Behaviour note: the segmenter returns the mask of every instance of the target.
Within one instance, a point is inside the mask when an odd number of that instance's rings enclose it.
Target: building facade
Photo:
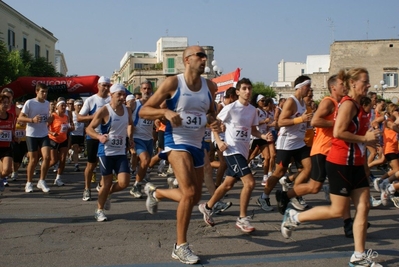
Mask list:
[[[341,69],[347,69],[355,67],[365,67],[369,72],[371,88],[368,91],[376,91],[379,96],[389,100],[396,102],[399,96],[398,81],[399,59],[399,39],[385,39],[383,40],[370,40],[348,41],[335,41],[330,47],[330,55],[321,55],[316,58],[313,56],[307,56],[306,72],[304,74],[309,76],[312,80],[312,87],[314,91],[314,99],[319,100],[329,94],[327,86],[327,81],[330,76],[337,73]],[[287,97],[294,93],[293,84],[290,86],[286,84],[279,86],[280,84],[272,82],[271,86],[277,93],[281,97]],[[280,73],[280,63],[278,67],[279,75]],[[295,78],[302,74],[298,74]]]
[[[126,52],[120,62],[120,70],[115,70],[111,78],[111,82],[123,83],[131,93],[132,92],[139,87],[142,81],[147,80],[151,82],[154,89],[158,88],[161,83],[169,76],[177,75],[184,72],[183,55],[184,50],[188,47],[188,41],[187,37],[161,37],[156,43],[157,50],[154,52]],[[208,56],[207,65],[208,67],[212,68],[211,63],[214,57],[214,50],[212,46],[202,46]],[[212,74],[210,73],[203,76],[207,78],[213,78]]]
[[[39,26],[2,1],[0,1],[0,40],[4,42],[9,50],[9,51],[16,50],[24,50],[30,52],[35,58],[44,57],[49,62],[56,66],[56,58],[55,45],[58,40],[52,33],[43,27]],[[65,67],[66,67],[65,59],[64,61]]]

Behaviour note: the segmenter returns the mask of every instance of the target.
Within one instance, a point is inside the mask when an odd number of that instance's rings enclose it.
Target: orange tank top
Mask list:
[[[384,124],[383,137],[383,142],[384,146],[383,147],[383,151],[384,155],[386,155],[392,153],[398,154],[399,153],[397,136],[397,132],[389,128]],[[391,121],[393,120],[389,119],[387,120],[393,122]]]
[[[318,154],[327,155],[330,150],[331,146],[331,142],[333,135],[333,127],[326,128],[322,128],[316,127],[316,133],[315,135],[313,144],[310,155],[312,156]],[[334,112],[323,118],[329,121],[334,121],[335,119],[335,112],[337,109],[338,103],[334,98],[330,97],[326,97],[321,101],[326,101],[324,100],[328,99],[332,101],[334,105]]]
[[[49,138],[57,143],[61,143],[67,140],[67,134],[69,127],[69,120],[67,115],[60,116],[56,113],[52,114],[54,118],[53,122],[49,125],[49,135],[48,133]],[[53,133],[53,132],[57,133],[56,136],[50,134],[50,132]]]

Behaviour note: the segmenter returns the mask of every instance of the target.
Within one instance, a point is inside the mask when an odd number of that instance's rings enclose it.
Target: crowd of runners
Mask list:
[[[13,90],[6,88],[0,93],[0,127],[1,191],[12,180],[17,180],[20,166],[27,164],[25,193],[34,192],[33,177],[39,167],[40,173],[36,187],[46,193],[50,191],[46,178],[51,166],[56,174],[53,185],[64,186],[63,173],[67,162],[74,164],[74,172],[80,172],[84,169],[78,163],[82,155],[88,160],[84,170],[83,202],[92,200],[92,188],[98,191],[97,205],[94,216],[98,222],[107,221],[105,211],[111,209],[111,195],[130,186],[129,193],[135,198],[146,196],[146,209],[152,214],[157,213],[159,201],[166,198],[178,202],[176,214],[176,242],[173,247],[172,257],[188,264],[199,263],[199,257],[192,252],[188,243],[187,233],[193,209],[197,204],[207,226],[215,226],[214,214],[219,214],[230,208],[233,202],[223,202],[224,196],[239,180],[242,185],[239,201],[239,212],[235,225],[240,230],[247,233],[254,231],[247,210],[255,185],[265,188],[255,201],[264,212],[271,212],[276,208],[282,215],[281,234],[287,239],[302,222],[342,218],[345,237],[354,238],[354,251],[349,261],[349,266],[382,266],[374,261],[377,253],[366,248],[369,208],[392,203],[399,209],[399,198],[396,194],[399,187],[399,155],[397,135],[399,131],[399,106],[377,98],[377,93],[367,92],[370,86],[368,72],[363,67],[343,70],[328,79],[329,96],[323,98],[319,104],[314,101],[310,77],[300,75],[294,82],[295,93],[286,99],[282,97],[276,104],[275,99],[259,94],[253,94],[251,80],[244,78],[224,92],[220,101],[215,101],[217,87],[213,82],[202,77],[208,56],[200,46],[190,46],[183,53],[185,73],[167,78],[154,93],[151,82],[141,82],[140,93],[131,96],[122,84],[111,84],[110,79],[103,76],[98,79],[98,93],[84,100],[59,98],[55,101],[47,101],[47,85],[36,84],[36,98],[13,104]],[[311,207],[302,196],[319,193],[322,189],[331,205]],[[156,167],[158,176],[165,177],[168,188],[156,187],[150,180],[148,172]],[[254,181],[254,166],[262,169],[262,181]],[[369,169],[379,167],[386,173],[380,177],[374,177]],[[210,198],[200,203],[203,182],[209,193]],[[380,193],[379,199],[370,196],[370,187]],[[274,207],[271,195],[276,186]],[[355,206],[356,213],[352,216],[350,206]],[[95,173],[99,166],[100,174]]]

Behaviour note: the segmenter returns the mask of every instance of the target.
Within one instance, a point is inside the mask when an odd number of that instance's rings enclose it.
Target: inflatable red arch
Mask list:
[[[14,81],[4,86],[0,87],[0,91],[4,88],[9,88],[13,90],[14,94],[14,98],[20,97],[26,94],[35,94],[35,88],[37,83],[42,83],[47,85],[49,89],[49,93],[72,94],[90,93],[93,94],[97,93],[97,82],[100,76],[94,75],[89,76],[63,77],[21,77]]]

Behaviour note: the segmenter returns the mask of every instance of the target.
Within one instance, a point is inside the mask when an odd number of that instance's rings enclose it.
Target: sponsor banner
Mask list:
[[[218,94],[223,92],[227,90],[228,88],[233,86],[234,87],[238,81],[240,76],[240,70],[238,67],[235,71],[222,75],[211,80],[216,83],[218,87],[218,91],[217,92]]]
[[[69,93],[73,94],[88,93],[97,93],[97,82],[100,76],[94,75],[90,76],[64,77],[21,77],[14,81],[9,84],[2,86],[0,90],[6,87],[12,89],[14,92],[14,98],[17,98],[26,94],[35,94],[35,88],[37,83],[42,83],[47,85],[49,89],[49,93],[56,93],[65,94]]]
[[[235,71],[222,75],[211,80],[217,84],[218,89],[216,97],[216,101],[221,101],[223,97],[223,94],[228,88],[233,87],[236,85],[240,77],[240,68],[237,68]]]

